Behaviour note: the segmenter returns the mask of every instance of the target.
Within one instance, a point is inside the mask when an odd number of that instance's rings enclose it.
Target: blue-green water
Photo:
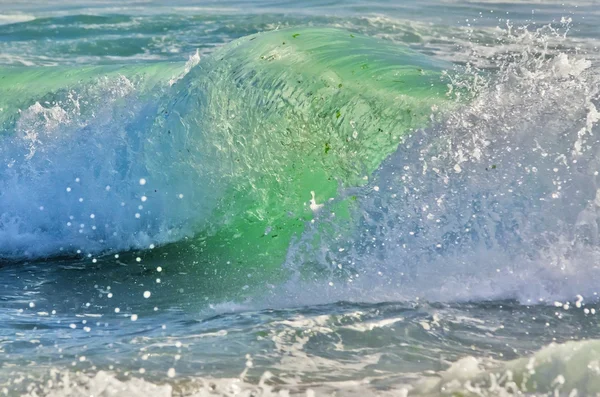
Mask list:
[[[265,1],[175,2],[108,1],[0,3],[0,394],[21,396],[400,395],[597,395],[600,391],[600,335],[597,294],[600,271],[598,156],[600,3],[445,1],[405,2],[328,1],[290,2]]]

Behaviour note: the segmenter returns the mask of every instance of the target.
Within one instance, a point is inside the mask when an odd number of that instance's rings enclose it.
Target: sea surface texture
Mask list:
[[[600,396],[600,1],[315,0],[289,1],[28,0],[0,2],[0,396],[146,396]]]

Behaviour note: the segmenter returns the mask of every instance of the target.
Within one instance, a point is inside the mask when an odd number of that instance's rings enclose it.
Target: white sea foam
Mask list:
[[[524,34],[520,52],[496,59],[503,67],[493,76],[479,75],[454,81],[450,89],[463,95],[476,95],[472,101],[428,130],[415,132],[403,140],[397,152],[383,164],[366,188],[349,190],[346,194],[358,197],[359,207],[356,212],[360,219],[354,226],[354,232],[340,231],[335,237],[325,239],[320,250],[314,250],[313,236],[322,228],[317,224],[304,238],[308,243],[305,249],[301,240],[290,252],[289,267],[296,269],[311,261],[330,269],[330,279],[324,280],[320,271],[313,287],[310,281],[299,288],[296,280],[290,284],[290,296],[299,296],[311,303],[350,299],[375,301],[424,299],[441,301],[515,298],[525,302],[551,302],[556,299],[573,300],[579,295],[593,299],[599,290],[596,281],[600,276],[599,197],[598,178],[600,141],[596,140],[600,94],[600,75],[585,58],[563,54],[553,55],[546,50],[547,27],[536,32]]]
[[[37,102],[20,111],[13,131],[0,142],[3,171],[0,175],[0,255],[6,258],[23,258],[74,253],[79,250],[82,254],[121,250],[175,241],[191,234],[196,223],[208,212],[214,189],[204,189],[212,183],[199,183],[203,176],[191,183],[189,179],[195,168],[193,156],[183,152],[172,137],[160,130],[153,132],[152,126],[158,111],[155,101],[162,95],[162,88],[155,88],[151,94],[141,94],[133,81],[119,76],[98,78],[76,90],[59,91],[52,99]],[[158,150],[167,163],[157,163]],[[142,179],[148,181],[143,185],[137,182]]]
[[[181,396],[194,397],[217,396],[281,396],[291,394],[310,397],[332,393],[354,396],[446,396],[458,394],[470,396],[511,396],[522,393],[530,393],[534,395],[595,395],[600,392],[600,346],[597,340],[549,345],[529,356],[506,362],[485,358],[466,356],[454,362],[445,370],[423,374],[415,374],[400,382],[386,376],[340,381],[302,381],[294,377],[276,376],[267,371],[257,380],[246,379],[246,370],[238,377],[225,378],[197,377],[171,383],[163,381],[158,382],[142,378],[138,375],[122,377],[110,372],[101,371],[94,373],[75,372],[52,369],[45,382],[30,384],[27,396],[63,397],[114,396],[153,396],[162,397]],[[297,373],[307,369],[305,365],[320,365],[334,370],[341,363],[331,362],[314,363],[314,357],[297,356],[298,350],[294,351],[296,362],[288,360],[282,361],[280,370]],[[345,365],[363,368],[377,362],[379,358],[366,355],[358,362]],[[349,368],[338,368],[341,372],[354,370]],[[385,384],[385,388],[378,387],[378,382]],[[250,359],[247,365],[253,366]]]
[[[26,22],[31,21],[35,19],[35,16],[26,14],[18,13],[14,14],[0,14],[0,25],[7,24],[22,22]]]
[[[412,395],[428,396],[451,395],[455,393],[477,396],[511,396],[517,393],[531,393],[535,395],[565,395],[574,396],[579,395],[590,396],[600,394],[600,342],[596,340],[591,341],[569,342],[562,344],[551,344],[530,356],[507,362],[502,362],[477,358],[470,356],[465,357],[452,364],[449,368],[433,377],[420,380],[411,391]]]

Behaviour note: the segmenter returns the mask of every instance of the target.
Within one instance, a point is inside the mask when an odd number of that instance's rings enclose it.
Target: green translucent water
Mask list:
[[[115,79],[119,76],[126,76],[131,78],[137,83],[140,91],[147,91],[158,85],[163,85],[171,79],[184,71],[183,63],[167,63],[146,64],[144,65],[92,66],[74,67],[0,67],[0,90],[3,94],[0,100],[1,113],[0,118],[5,133],[10,129],[20,109],[24,110],[36,102],[54,102],[67,99],[69,91],[92,86],[98,83],[98,79]]]
[[[231,263],[233,268],[280,270],[292,238],[301,236],[306,224],[316,217],[335,217],[341,228],[349,223],[353,199],[339,197],[339,189],[363,185],[383,160],[398,147],[404,136],[417,128],[426,126],[433,114],[451,105],[442,69],[449,66],[405,48],[342,30],[297,28],[252,35],[235,41],[202,60],[198,66],[178,80],[186,72],[183,64],[166,63],[114,66],[35,68],[6,68],[2,70],[4,122],[9,128],[21,111],[36,103],[51,104],[69,102],[72,93],[86,89],[93,100],[98,101],[94,96],[102,81],[118,81],[122,77],[135,86],[139,98],[152,98],[157,103],[155,120],[145,120],[135,128],[149,128],[144,145],[144,161],[151,181],[154,173],[164,173],[186,179],[188,183],[216,195],[215,202],[202,219],[190,219],[194,232],[193,241],[164,248],[168,252],[207,264]],[[95,103],[87,100],[78,109],[93,115]],[[163,250],[152,255],[164,255]]]
[[[235,0],[231,2],[176,0],[171,2],[119,0],[50,2],[35,0],[0,5],[0,394],[12,396],[329,396],[428,396],[595,395],[599,392],[598,313],[599,245],[598,178],[598,17],[595,4],[437,1],[409,2]]]
[[[173,87],[177,92],[176,99],[164,107],[164,120],[158,120],[158,129],[174,135],[191,137],[191,141],[179,142],[195,158],[202,159],[201,172],[215,177],[208,182],[211,187],[222,191],[222,196],[201,233],[202,260],[217,261],[226,259],[241,266],[277,268],[282,264],[292,236],[301,234],[306,223],[316,216],[335,216],[341,223],[350,221],[349,212],[353,199],[338,198],[338,189],[363,185],[380,162],[396,149],[404,136],[414,129],[427,125],[434,110],[450,106],[450,101],[441,71],[445,64],[427,58],[407,49],[341,30],[325,29],[289,29],[244,37],[217,51]],[[157,164],[168,160],[157,156]]]

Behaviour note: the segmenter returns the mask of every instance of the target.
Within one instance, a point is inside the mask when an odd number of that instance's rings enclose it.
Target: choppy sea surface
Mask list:
[[[600,111],[600,1],[273,1],[99,1],[0,1],[0,394],[11,396],[421,396],[600,395]]]

